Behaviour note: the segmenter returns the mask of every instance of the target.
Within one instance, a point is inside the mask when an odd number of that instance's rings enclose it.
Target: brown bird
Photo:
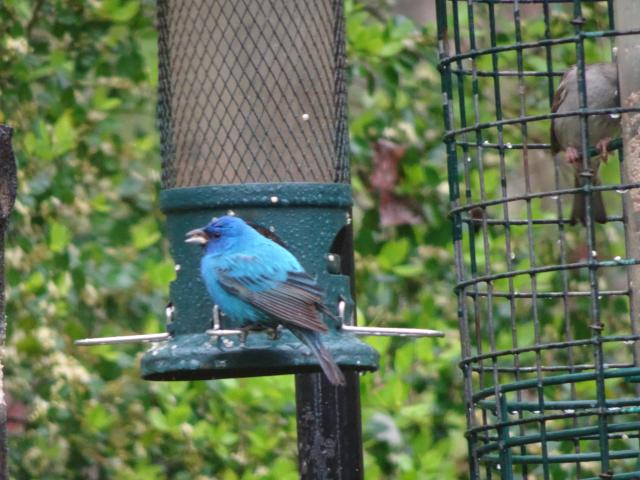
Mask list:
[[[582,164],[581,120],[579,115],[552,118],[551,131],[551,151],[554,157],[564,151],[564,161],[572,167],[575,186],[581,187],[580,175]],[[597,63],[585,66],[585,77],[588,109],[605,109],[619,107],[617,65],[610,63]],[[608,145],[612,138],[618,135],[620,124],[619,115],[603,114],[588,116],[588,141],[590,146],[595,145],[600,154],[589,160],[592,173],[592,185],[600,185],[598,174],[601,158],[606,164]],[[565,74],[553,98],[552,113],[568,113],[577,111],[580,107],[576,65],[572,66]],[[575,194],[573,200],[573,206],[570,220],[572,225],[579,221],[586,225],[585,199],[583,194]],[[606,223],[606,212],[600,190],[592,193],[592,211],[595,222]]]

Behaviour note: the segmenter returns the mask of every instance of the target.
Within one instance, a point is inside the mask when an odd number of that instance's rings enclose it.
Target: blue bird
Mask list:
[[[204,254],[201,261],[201,274],[208,292],[213,300],[235,326],[242,328],[277,328],[280,324],[289,329],[317,358],[322,369],[330,382],[335,385],[345,385],[345,377],[321,341],[320,334],[329,330],[320,314],[329,312],[323,303],[324,294],[314,279],[306,273],[297,259],[287,249],[267,238],[236,216],[224,216],[213,220],[205,227],[188,232],[186,242],[203,245]]]

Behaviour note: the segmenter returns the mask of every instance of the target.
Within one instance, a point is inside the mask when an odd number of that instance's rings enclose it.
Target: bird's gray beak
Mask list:
[[[185,243],[193,243],[203,245],[208,242],[208,237],[204,230],[200,229],[196,229],[189,231],[186,235]]]

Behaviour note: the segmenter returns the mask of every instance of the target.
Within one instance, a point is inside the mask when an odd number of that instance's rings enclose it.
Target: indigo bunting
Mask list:
[[[224,216],[213,220],[205,227],[188,232],[186,242],[202,244],[204,252],[201,262],[201,274],[207,290],[214,302],[233,323],[243,328],[277,328],[280,324],[289,329],[317,358],[322,369],[330,382],[335,385],[345,385],[345,377],[321,341],[320,333],[328,331],[327,325],[323,322],[321,313],[329,313],[323,303],[323,293],[315,280],[305,272],[298,260],[288,250],[267,238],[236,216]]]
[[[581,121],[579,115],[554,118],[551,125],[551,152],[555,156],[564,151],[565,160],[572,167],[575,186],[580,188],[581,152]],[[585,66],[585,79],[587,94],[587,109],[604,109],[618,107],[618,82],[616,65],[611,63],[598,63]],[[619,115],[602,114],[588,117],[588,140],[590,145],[596,144],[603,161],[607,161],[607,146],[612,137],[616,135],[620,126]],[[579,110],[579,93],[577,79],[577,69],[574,65],[565,74],[553,98],[552,113],[567,113]],[[585,202],[582,194],[575,194],[572,207],[571,220],[572,225],[579,221],[585,225]],[[606,212],[600,190],[592,194],[592,209],[595,221],[601,223],[606,222]],[[601,158],[595,157],[589,160],[593,176],[592,185],[600,185],[598,173]]]

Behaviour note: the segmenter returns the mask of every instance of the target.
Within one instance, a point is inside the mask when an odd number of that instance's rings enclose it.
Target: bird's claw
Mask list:
[[[271,328],[268,329],[268,335],[270,339],[275,341],[279,339],[281,335],[281,327],[279,324],[278,326]]]
[[[243,346],[247,345],[246,344],[246,342],[249,332],[252,329],[249,327],[243,327],[245,328],[240,328],[241,331],[240,336],[240,344]]]
[[[579,150],[574,147],[568,147],[565,151],[565,158],[567,162],[571,165],[576,164],[578,164],[581,158],[581,154],[580,154]]]
[[[611,142],[611,138],[610,137],[606,137],[602,139],[596,144],[596,148],[599,153],[600,153],[603,163],[607,163],[609,151],[608,152],[609,143]]]

